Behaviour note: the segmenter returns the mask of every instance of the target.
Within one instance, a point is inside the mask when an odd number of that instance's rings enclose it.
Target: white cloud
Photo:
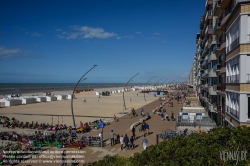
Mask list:
[[[161,35],[161,33],[152,33],[155,35]]]
[[[20,49],[6,49],[5,47],[1,46],[0,47],[0,60],[3,60],[17,57],[20,52],[21,54],[22,50]]]
[[[122,36],[125,38],[133,38],[135,36],[130,35],[128,36]]]
[[[148,37],[150,38],[146,38],[149,40],[158,39],[157,37]]]
[[[122,38],[118,36],[117,38],[116,36],[116,39],[120,39]]]
[[[62,29],[56,29],[56,31],[62,31]]]
[[[114,37],[119,35],[112,32],[105,32],[104,29],[100,28],[94,28],[86,26],[70,26],[70,32],[63,32],[60,34],[56,35],[57,37],[62,38],[72,39],[83,38],[102,38],[102,39]]]
[[[166,43],[165,39],[164,41],[163,39],[162,43]]]
[[[32,36],[40,37],[42,35],[38,33],[33,33]]]
[[[136,34],[141,34],[141,32],[136,32]]]

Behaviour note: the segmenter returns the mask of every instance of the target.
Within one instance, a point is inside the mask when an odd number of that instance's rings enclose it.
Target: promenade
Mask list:
[[[119,122],[111,122],[111,124],[106,126],[103,131],[103,139],[106,140],[104,148],[98,147],[93,147],[87,146],[80,151],[84,151],[84,158],[78,158],[78,160],[83,160],[86,162],[92,162],[97,161],[103,159],[104,156],[109,155],[113,155],[117,154],[126,157],[130,157],[134,155],[134,153],[139,153],[143,151],[143,146],[142,148],[141,140],[144,132],[139,132],[139,126],[136,127],[136,137],[140,137],[134,142],[136,147],[132,150],[120,150],[120,144],[117,144],[111,147],[109,137],[111,130],[116,134],[122,135],[127,134],[130,139],[132,133],[130,129],[130,125],[138,121],[142,118],[140,114],[142,107],[136,108],[137,117],[133,117],[128,115],[125,115],[119,118]],[[147,104],[143,107],[145,113],[149,112],[151,114],[151,118],[145,122],[148,123],[150,128],[150,134],[151,135],[147,136],[148,142],[148,146],[155,145],[156,143],[156,135],[166,130],[175,130],[175,121],[162,121],[160,116],[156,114],[152,114],[152,110],[160,106],[161,101],[157,97],[155,100]],[[174,107],[168,107],[167,105],[163,106],[167,111],[167,115],[171,116],[171,111],[173,111],[175,116],[177,115],[183,105],[184,104],[177,104],[177,100],[174,100]],[[101,129],[97,130],[92,130],[91,132],[84,134],[87,136],[96,136],[100,133]],[[43,165],[45,164],[31,164],[21,163],[17,165]],[[73,151],[78,150],[75,148],[67,148],[66,151]],[[82,155],[78,153],[66,154],[69,155]],[[55,147],[48,150],[52,151],[55,150],[59,150]],[[54,163],[50,165],[62,165],[58,163]],[[130,111],[130,107],[129,109],[125,110],[126,112]],[[43,154],[38,154],[39,157]],[[61,156],[61,153],[56,155]],[[30,160],[36,160],[35,158]],[[47,159],[41,159],[44,160],[49,160]],[[159,143],[161,140],[159,138]],[[64,148],[60,150],[61,152]],[[53,159],[50,160],[53,161]]]

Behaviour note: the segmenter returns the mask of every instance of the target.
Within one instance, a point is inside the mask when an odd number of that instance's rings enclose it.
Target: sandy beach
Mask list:
[[[93,92],[86,92],[76,93],[73,101],[73,105],[75,117],[76,125],[80,125],[80,121],[84,122],[88,122],[93,121],[99,119],[104,119],[108,121],[112,121],[114,114],[118,117],[123,116],[122,111],[123,113],[123,93],[116,93],[109,96],[103,96],[99,99],[94,90]],[[46,102],[15,106],[0,108],[0,114],[7,116],[11,118],[14,117],[20,121],[26,122],[30,122],[32,121],[40,123],[47,123],[52,124],[52,116],[53,114],[53,124],[61,123],[69,125],[73,125],[71,113],[71,100],[63,100],[57,101]],[[146,102],[144,99],[144,94],[140,93],[140,89],[136,91],[132,91],[126,92],[124,94],[127,110],[124,111],[126,112],[130,111],[131,107],[137,109],[159,98],[152,95],[146,94]],[[56,95],[63,94],[70,94],[70,91],[58,91],[51,93]],[[23,94],[23,96],[30,96],[35,93],[31,94]],[[42,93],[36,93],[37,94],[42,96]],[[86,99],[86,103],[83,102],[83,99]],[[129,101],[131,97],[132,101]],[[92,116],[94,117],[87,117]]]

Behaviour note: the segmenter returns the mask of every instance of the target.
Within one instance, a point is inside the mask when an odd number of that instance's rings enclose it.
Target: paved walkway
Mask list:
[[[81,151],[87,152],[83,154],[86,157],[78,160],[85,160],[85,162],[92,162],[97,161],[103,159],[104,156],[108,155],[112,155],[119,154],[117,155],[128,157],[133,156],[134,153],[138,152],[142,152],[143,148],[141,142],[142,137],[143,133],[138,131],[140,126],[136,127],[136,136],[140,138],[135,141],[136,148],[132,150],[120,150],[120,144],[114,145],[116,146],[111,147],[109,139],[109,135],[112,129],[117,134],[123,135],[127,134],[130,139],[132,133],[130,129],[131,124],[135,123],[141,119],[140,112],[142,108],[138,108],[136,111],[139,117],[133,117],[126,115],[120,118],[118,122],[112,122],[109,126],[105,126],[103,136],[106,141],[106,145],[102,148],[98,147],[90,147],[88,146]],[[156,134],[160,134],[163,130],[164,131],[168,129],[171,130],[175,130],[175,121],[162,121],[160,116],[156,114],[152,114],[152,110],[160,106],[161,101],[157,98],[156,100],[144,106],[143,107],[145,113],[149,112],[151,114],[151,118],[145,122],[148,123],[150,128],[150,134],[151,135],[147,136],[148,142],[148,146],[156,144]],[[183,105],[184,104],[177,104],[177,100],[174,100],[174,107],[167,107],[167,104],[163,107],[167,110],[167,115],[171,116],[171,111],[173,111],[175,116],[177,115]],[[101,131],[100,129],[96,131],[92,131],[85,135],[98,135]],[[45,165],[43,164],[39,164],[17,164],[20,165]],[[72,148],[66,150],[78,150]],[[61,165],[59,164],[53,163],[53,165]],[[50,148],[52,149],[59,150],[56,148]],[[159,143],[161,140],[159,138]]]

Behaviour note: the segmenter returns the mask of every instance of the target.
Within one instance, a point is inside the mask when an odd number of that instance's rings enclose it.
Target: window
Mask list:
[[[202,120],[202,114],[200,113],[196,113],[196,120]]]
[[[184,120],[188,120],[189,118],[188,113],[183,113],[182,116],[183,121]]]

